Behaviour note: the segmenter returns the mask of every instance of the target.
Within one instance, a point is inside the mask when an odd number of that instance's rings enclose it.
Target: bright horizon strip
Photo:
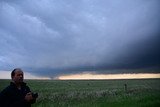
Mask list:
[[[87,73],[83,73],[81,74],[74,74],[59,76],[58,79],[61,80],[80,80],[95,79],[145,79],[149,78],[147,79],[152,78],[160,78],[160,73],[132,73],[128,74],[130,73],[126,74],[127,73],[123,74],[97,74]]]
[[[153,78],[160,78],[160,73],[132,73],[116,74],[100,74],[85,72],[84,72],[80,74],[61,75],[55,78],[55,79],[62,80],[78,80],[83,79],[81,80],[94,79],[138,79]],[[27,72],[24,72],[24,79],[35,79],[46,80],[44,79],[48,80],[52,78],[49,77],[37,76]],[[0,71],[0,79],[11,79],[10,73],[12,72],[10,71]]]

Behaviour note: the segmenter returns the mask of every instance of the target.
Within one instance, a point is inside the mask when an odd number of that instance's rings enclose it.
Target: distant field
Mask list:
[[[62,80],[28,80],[24,81],[27,82],[33,92],[37,92],[39,93],[39,97],[36,104],[33,104],[33,107],[159,107],[160,105],[160,79],[141,79],[139,80]],[[0,80],[0,91],[9,84],[10,80]]]

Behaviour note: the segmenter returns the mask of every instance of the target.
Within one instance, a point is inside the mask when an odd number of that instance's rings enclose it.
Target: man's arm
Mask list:
[[[27,93],[25,97],[25,101],[26,101],[31,104],[35,103],[36,102],[36,98],[32,95],[32,92],[31,92],[29,87],[27,85],[26,87]]]
[[[24,89],[23,90],[25,94],[24,93],[23,98],[19,99],[21,100],[15,101],[13,105],[16,106],[22,105],[21,106],[23,107],[25,105],[31,105],[33,100],[35,99],[32,97],[32,94],[29,87],[27,86],[23,87]]]
[[[7,88],[6,88],[0,92],[0,107],[5,107],[9,105],[9,103],[8,102],[10,100],[10,98],[7,99],[8,96],[8,94],[7,94]],[[7,100],[8,100],[8,101]]]
[[[24,90],[24,95],[20,98],[16,95],[14,90],[13,90],[9,87],[5,88],[0,94],[0,107],[23,107],[27,105],[30,106],[33,102],[34,100],[31,93],[30,88],[26,86]]]
[[[12,107],[23,107],[27,105],[30,106],[31,104],[31,102],[33,99],[31,92],[30,92],[26,94],[24,98],[21,99],[14,102],[11,106]]]

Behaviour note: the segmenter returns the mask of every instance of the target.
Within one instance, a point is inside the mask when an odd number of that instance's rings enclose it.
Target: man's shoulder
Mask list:
[[[3,89],[0,93],[0,94],[4,94],[9,92],[13,90],[13,87],[9,85]]]
[[[3,90],[10,90],[11,88],[11,90],[16,87],[14,83],[13,82],[9,82],[11,83]]]

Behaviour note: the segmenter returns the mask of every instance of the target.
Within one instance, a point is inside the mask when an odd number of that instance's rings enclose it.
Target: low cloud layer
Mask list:
[[[160,13],[159,15],[160,7],[160,0],[136,0],[132,1],[128,0],[120,0],[116,1],[110,0],[54,0],[24,0],[26,1],[18,0],[0,0],[0,70],[10,70],[16,67],[20,67],[27,71],[42,75],[57,75],[69,73],[78,73],[86,71],[101,73],[124,72],[127,68],[129,73],[136,69],[135,72],[155,72],[159,72],[160,60],[160,19]]]

